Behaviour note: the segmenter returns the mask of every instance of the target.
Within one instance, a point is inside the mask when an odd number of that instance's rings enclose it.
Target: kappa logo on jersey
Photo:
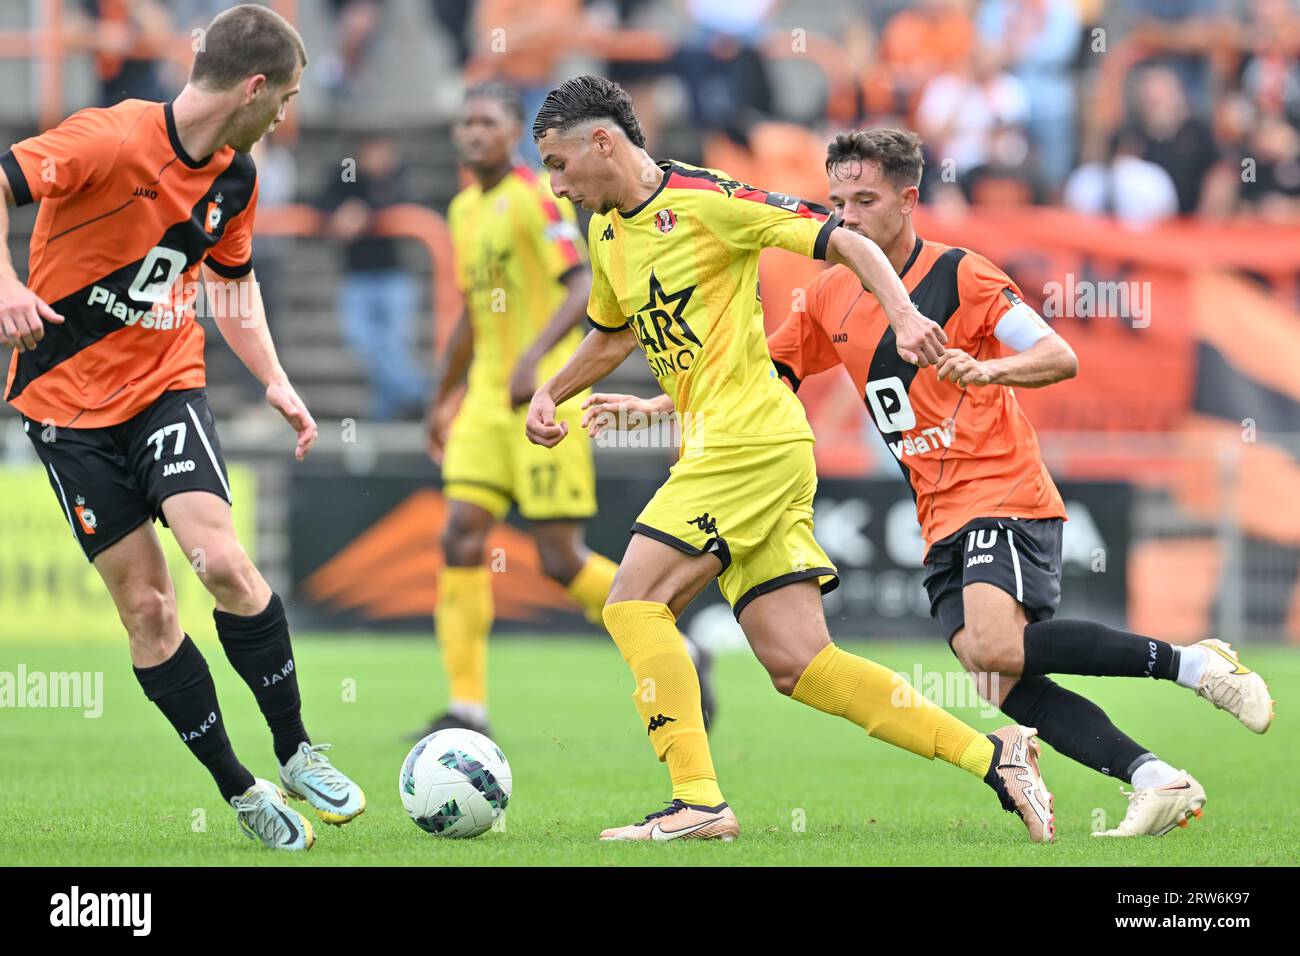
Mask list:
[[[704,534],[715,535],[717,531],[716,518],[711,517],[707,511],[701,515],[687,521],[688,524],[697,526]]]
[[[697,286],[690,286],[671,294],[666,292],[652,269],[649,280],[649,299],[632,318],[632,323],[639,342],[646,353],[651,370],[658,377],[670,376],[690,368],[695,358],[695,353],[688,343],[701,347],[701,341],[686,322],[683,314]]]
[[[223,211],[221,207],[224,197],[222,193],[217,193],[213,201],[208,203],[205,219],[205,232],[212,233],[216,231],[222,219]]]
[[[672,210],[666,208],[656,213],[655,222],[656,227],[660,232],[665,234],[673,230],[676,224],[676,217]]]
[[[907,395],[907,387],[898,376],[892,376],[881,380],[868,381],[865,396],[880,431],[886,434],[905,431],[916,427],[916,416]]]
[[[606,241],[613,240],[615,236],[612,223],[607,225],[601,236],[601,241]]]
[[[97,519],[95,513],[89,508],[85,506],[85,500],[83,496],[78,495],[75,500],[75,506],[74,511],[80,523],[85,534],[90,535],[96,534],[97,524]]]

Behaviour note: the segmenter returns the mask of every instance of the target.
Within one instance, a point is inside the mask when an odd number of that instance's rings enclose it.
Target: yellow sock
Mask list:
[[[660,602],[626,601],[605,606],[602,619],[622,655],[631,668],[637,685],[632,696],[657,757],[667,765],[673,785],[673,798],[692,804],[714,806],[724,802],[713,767],[701,710],[699,678],[669,608]]]
[[[486,705],[487,640],[493,619],[493,608],[490,571],[486,566],[471,567],[444,567],[439,577],[439,598],[435,613],[435,626],[450,687],[451,701]]]
[[[592,553],[588,558],[581,569],[566,588],[568,594],[583,610],[588,620],[597,625],[602,623],[602,610],[610,591],[618,566],[614,562],[600,554]]]
[[[990,767],[994,751],[993,744],[987,737],[927,700],[900,676],[882,666],[829,644],[810,663],[794,688],[793,698],[816,709],[842,717],[864,728],[871,736],[929,759],[938,757],[982,778]]]

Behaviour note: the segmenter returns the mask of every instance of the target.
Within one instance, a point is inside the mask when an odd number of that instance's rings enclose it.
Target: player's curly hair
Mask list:
[[[599,75],[584,75],[571,79],[549,92],[537,114],[532,130],[534,139],[539,141],[549,128],[563,133],[588,120],[597,119],[610,120],[620,128],[634,145],[644,148],[645,137],[634,111],[630,96],[619,84]]]
[[[840,164],[855,160],[877,163],[884,177],[897,187],[919,186],[924,163],[920,137],[908,130],[884,127],[875,127],[840,134],[829,144],[825,166],[828,176]]]
[[[504,82],[497,80],[485,80],[472,85],[464,93],[464,102],[478,98],[487,98],[496,100],[516,121],[522,124],[525,118],[525,110],[521,96],[515,88]]]

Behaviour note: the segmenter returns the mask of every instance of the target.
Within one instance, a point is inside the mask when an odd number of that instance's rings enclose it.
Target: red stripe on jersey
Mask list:
[[[548,223],[557,223],[562,221],[563,217],[558,207],[554,201],[541,194],[540,189],[537,198]],[[556,241],[564,256],[566,264],[570,266],[577,265],[582,261],[575,244],[570,240],[561,238]],[[514,167],[514,172],[523,180],[530,185],[536,187],[539,183],[538,177],[531,168],[524,166]]]

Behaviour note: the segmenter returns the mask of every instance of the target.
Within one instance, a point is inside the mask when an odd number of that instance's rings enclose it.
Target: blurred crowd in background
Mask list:
[[[396,240],[372,233],[373,213],[389,205],[420,201],[442,212],[458,182],[421,190],[406,175],[418,149],[400,135],[408,120],[385,125],[386,107],[402,90],[373,81],[392,56],[392,35],[418,27],[441,48],[447,66],[425,98],[428,152],[450,149],[445,133],[465,84],[494,76],[516,86],[531,117],[551,86],[570,75],[596,69],[621,82],[633,96],[653,154],[746,172],[788,147],[806,161],[838,129],[881,124],[910,126],[922,135],[928,155],[921,199],[938,213],[959,214],[970,206],[1056,205],[1141,226],[1182,216],[1218,221],[1246,217],[1300,223],[1300,0],[843,0],[816,4],[761,0],[298,0],[272,3],[308,34],[312,58],[297,109],[358,130],[352,150],[362,174],[345,188],[324,171],[338,160],[304,151],[292,125],[257,148],[262,206],[305,202],[318,208],[341,250],[340,330],[372,382],[371,415],[379,420],[417,416],[429,385],[425,369],[409,359],[420,310],[416,281],[400,263]],[[93,57],[101,106],[129,97],[168,99],[183,85],[191,31],[231,4],[228,0],[68,0],[62,29]],[[275,295],[279,240],[272,236],[255,249],[262,286]],[[800,182],[762,181],[759,185],[821,198]],[[538,162],[528,130],[519,142],[522,161]]]
[[[1054,203],[1146,221],[1175,215],[1295,217],[1300,206],[1300,9],[1293,0],[842,0],[809,18],[840,48],[851,77],[833,76],[834,84],[852,83],[849,103],[842,88],[826,99],[822,121],[839,126],[905,124],[921,133],[929,153],[927,199],[947,203]],[[773,48],[795,43],[802,5],[773,0],[405,0],[427,6],[427,29],[443,32],[465,77],[494,75],[516,85],[533,113],[573,53],[611,48],[607,72],[631,90],[652,140],[663,122],[686,122],[699,131],[721,131],[744,145],[755,125],[782,118],[771,69]],[[317,52],[311,67],[319,87],[343,105],[367,106],[358,89],[395,0],[329,0],[316,10],[332,16],[333,48]],[[127,47],[136,39],[163,38],[201,25],[229,4],[223,0],[84,0],[76,6],[89,30],[97,19]],[[162,59],[132,59],[103,52],[98,59],[103,105],[127,96],[161,100],[175,93],[181,70]],[[660,86],[679,83],[688,115],[663,116]],[[574,40],[652,23],[674,27],[626,34],[626,41],[576,45]],[[1111,56],[1124,60],[1118,83],[1101,75]],[[520,144],[525,160],[537,161],[529,136]],[[650,55],[637,59],[638,38]]]

